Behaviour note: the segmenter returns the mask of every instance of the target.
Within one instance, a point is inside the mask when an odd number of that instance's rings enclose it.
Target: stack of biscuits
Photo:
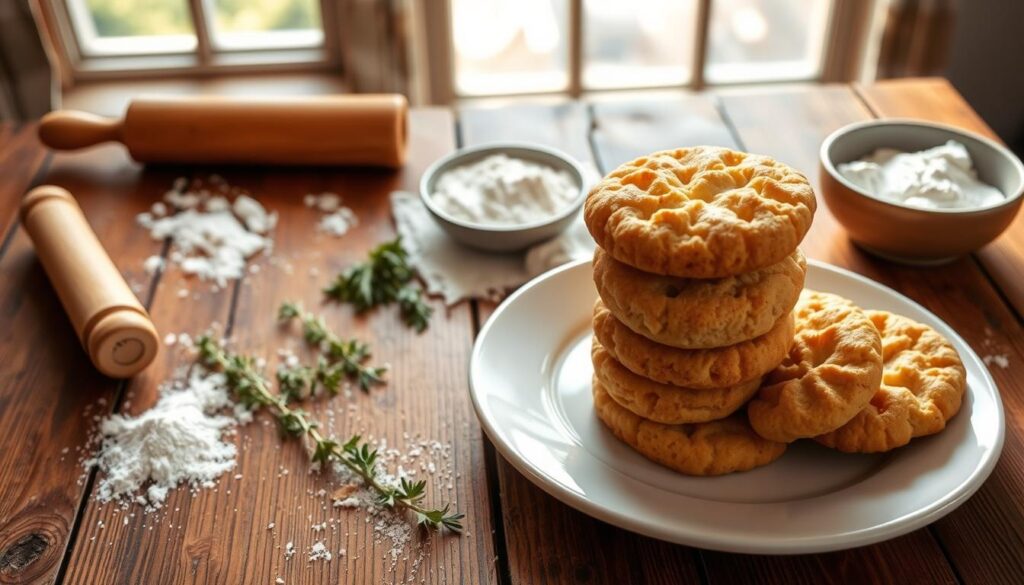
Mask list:
[[[718,147],[692,147],[654,153],[619,166],[592,189],[585,204],[585,223],[598,245],[593,262],[594,280],[600,297],[593,308],[593,395],[596,413],[618,438],[654,461],[687,475],[717,475],[750,469],[775,461],[794,440],[809,438],[842,451],[871,452],[906,444],[912,437],[939,431],[958,409],[963,389],[963,369],[953,347],[930,328],[889,313],[863,311],[839,296],[803,290],[807,262],[797,248],[811,224],[817,202],[806,176],[771,158]],[[907,381],[894,388],[886,383],[897,377]],[[917,367],[929,373],[915,376]]]
[[[797,248],[811,223],[815,207],[814,194],[804,175],[770,158],[715,147],[694,147],[654,153],[618,167],[590,191],[585,208],[585,221],[598,246],[594,259],[594,279],[600,297],[593,310],[594,401],[599,416],[621,439],[650,458],[679,471],[696,475],[715,475],[748,469],[774,460],[786,450],[783,443],[762,438],[752,430],[742,409],[761,388],[763,378],[784,360],[795,336],[792,311],[802,291],[807,262]]]

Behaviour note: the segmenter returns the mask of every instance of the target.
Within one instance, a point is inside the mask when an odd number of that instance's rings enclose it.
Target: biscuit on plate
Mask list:
[[[758,390],[761,380],[757,378],[737,385],[716,389],[694,389],[660,383],[637,375],[615,360],[594,337],[592,348],[592,358],[595,375],[609,394],[623,407],[644,418],[657,422],[669,424],[704,422],[726,417],[742,407]]]
[[[757,270],[779,262],[792,254],[810,227],[816,206],[815,195],[806,177],[792,168],[769,157],[739,152],[721,147],[697,146],[656,152],[621,165],[592,188],[585,203],[584,220],[597,244],[618,260],[647,272],[693,278],[718,278]]]
[[[614,259],[599,247],[595,252],[593,270],[595,284],[602,301],[616,318],[635,332],[657,343],[685,349],[700,349],[733,345],[765,334],[790,312],[797,301],[804,284],[806,261],[799,249],[781,261],[766,268],[731,277],[707,280],[687,279],[650,274],[636,269]]]
[[[621,364],[636,374],[658,382],[697,389],[712,389],[735,385],[762,376],[776,367],[787,354],[794,337],[794,320],[792,314],[784,315],[770,331],[756,338],[726,347],[705,349],[679,349],[657,343],[634,332],[615,318],[599,299],[594,305],[593,324],[594,335],[607,352]]]
[[[759,435],[775,441],[787,442],[828,433],[846,424],[865,407],[880,387],[882,376],[882,347],[879,331],[865,313],[850,301],[836,295],[805,290],[795,308],[796,334],[788,356],[776,369],[765,377],[764,385],[748,406],[748,415],[752,426]]]
[[[882,338],[883,374],[881,386],[867,406],[850,421],[834,431],[815,438],[819,443],[846,452],[883,452],[905,445],[913,438],[938,433],[960,409],[966,383],[966,374],[960,357],[949,341],[930,327],[902,316],[882,311],[866,311]]]
[[[694,424],[668,425],[646,420],[615,402],[595,376],[592,389],[596,413],[605,425],[622,441],[650,460],[681,473],[698,476],[712,476],[747,470],[768,464],[781,456],[787,448],[785,444],[766,440],[754,433],[741,413],[721,420]]]

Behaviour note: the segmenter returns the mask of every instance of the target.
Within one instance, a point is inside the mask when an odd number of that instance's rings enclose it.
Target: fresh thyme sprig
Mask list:
[[[257,368],[255,359],[231,352],[209,335],[202,335],[196,342],[201,362],[224,373],[229,388],[239,401],[251,409],[269,407],[285,434],[297,437],[308,437],[314,446],[312,460],[324,466],[332,461],[339,462],[361,478],[364,483],[377,494],[378,503],[387,507],[411,511],[419,524],[432,529],[445,528],[454,532],[461,532],[464,514],[451,511],[450,503],[441,508],[424,507],[426,482],[401,479],[398,486],[387,485],[381,481],[377,467],[378,452],[356,434],[344,443],[323,436],[305,411],[291,407],[288,393],[271,393],[269,383]]]
[[[402,245],[401,238],[382,243],[370,252],[367,261],[352,266],[339,275],[324,291],[327,296],[336,300],[353,304],[360,313],[378,305],[398,302],[403,321],[418,332],[423,332],[427,327],[433,310],[424,302],[422,289],[409,283],[414,279],[414,272],[408,262],[408,253]]]
[[[279,307],[278,320],[284,324],[298,318],[301,321],[305,340],[311,345],[319,347],[324,354],[318,361],[316,369],[309,372],[288,372],[289,384],[303,380],[312,393],[315,383],[319,383],[331,393],[337,394],[343,376],[354,378],[362,390],[368,391],[371,386],[383,383],[386,367],[364,365],[371,355],[369,344],[355,339],[344,340],[340,338],[329,329],[322,317],[306,311],[298,303],[286,302]]]

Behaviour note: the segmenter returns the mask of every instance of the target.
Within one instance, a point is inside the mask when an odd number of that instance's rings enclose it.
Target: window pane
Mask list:
[[[583,0],[584,59],[583,84],[591,89],[680,85],[688,82],[693,52],[695,17],[695,3],[691,0]]]
[[[83,52],[90,56],[189,52],[195,50],[196,40],[186,0],[68,0],[68,9]]]
[[[567,63],[568,0],[451,0],[451,13],[455,62],[455,83],[457,92],[462,95],[491,95],[565,90],[568,86]]]
[[[713,0],[710,20],[708,54],[705,76],[709,83],[802,79],[815,78],[820,72],[823,41],[828,23],[830,0]]]
[[[213,17],[209,19],[214,43],[218,48],[231,49],[313,47],[323,43],[323,34],[318,0],[207,0],[207,10]]]

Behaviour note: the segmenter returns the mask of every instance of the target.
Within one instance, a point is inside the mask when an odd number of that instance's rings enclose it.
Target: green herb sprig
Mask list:
[[[427,328],[433,311],[424,301],[422,288],[410,284],[414,278],[414,272],[408,262],[408,253],[403,246],[400,238],[381,244],[371,251],[366,261],[352,266],[337,276],[324,292],[329,298],[353,304],[358,312],[362,312],[379,305],[395,302],[399,304],[401,318],[406,324],[421,333]]]
[[[296,437],[308,437],[314,446],[312,460],[323,466],[333,461],[339,462],[359,477],[377,496],[378,503],[387,507],[410,511],[414,514],[418,524],[431,529],[446,529],[461,533],[464,514],[452,511],[449,503],[442,508],[429,508],[424,505],[426,485],[424,480],[412,481],[402,478],[397,486],[387,485],[381,481],[377,466],[378,452],[356,434],[343,443],[322,436],[307,412],[291,407],[288,393],[271,393],[267,380],[257,368],[255,358],[230,352],[218,341],[206,334],[196,340],[200,362],[225,374],[229,388],[240,402],[251,409],[269,408],[278,421],[283,433]]]
[[[383,366],[370,366],[364,365],[371,355],[370,345],[356,339],[341,339],[329,329],[322,317],[304,310],[300,304],[292,302],[284,302],[280,307],[278,313],[278,322],[287,323],[297,318],[302,322],[303,335],[308,344],[321,348],[324,355],[320,357],[315,369],[301,368],[283,369],[286,379],[281,387],[287,391],[296,386],[300,388],[309,388],[311,394],[316,384],[323,386],[333,395],[337,393],[343,377],[355,379],[362,391],[368,391],[371,386],[384,383],[384,378],[387,368]],[[278,370],[279,382],[281,382],[282,370]]]

